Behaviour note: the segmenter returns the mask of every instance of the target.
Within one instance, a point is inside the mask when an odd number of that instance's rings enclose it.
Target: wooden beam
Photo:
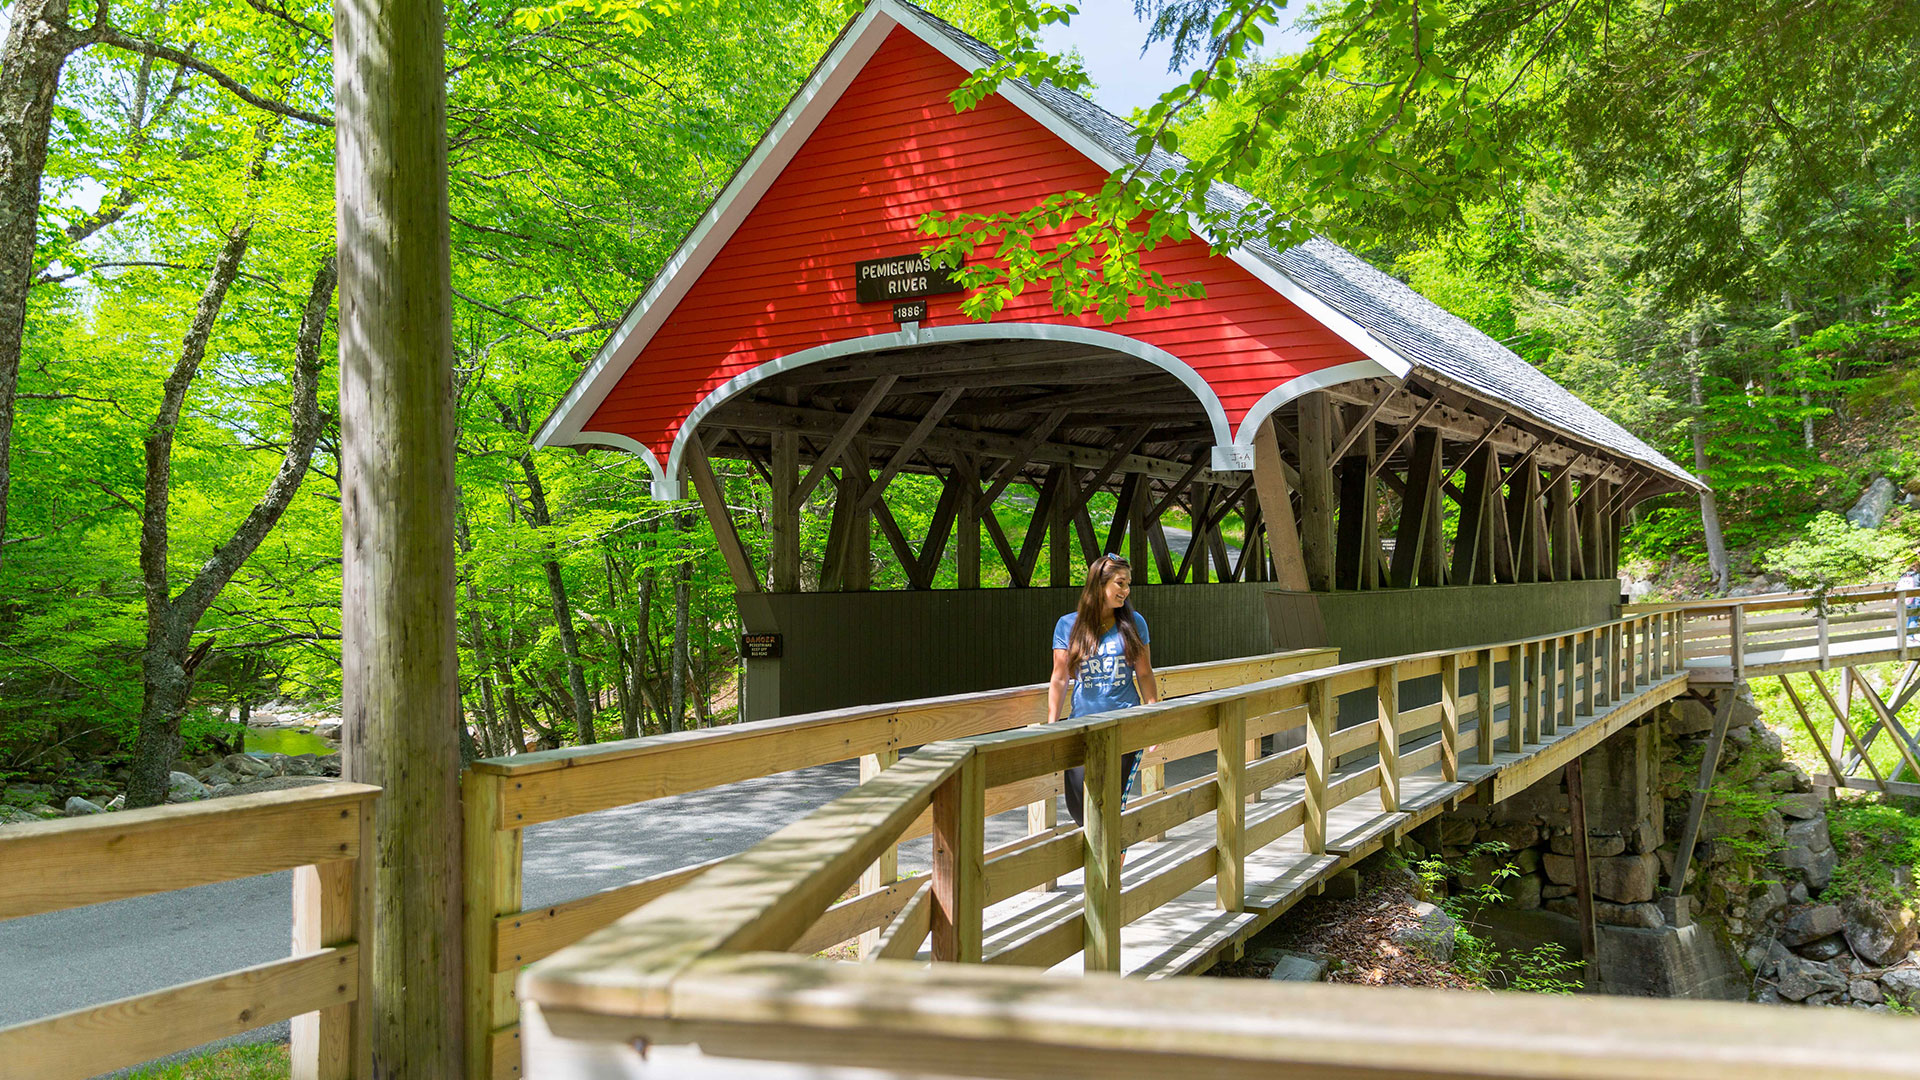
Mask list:
[[[1335,583],[1334,491],[1330,458],[1326,452],[1329,442],[1328,398],[1322,391],[1300,397],[1297,409],[1299,420],[1302,548],[1310,590],[1330,591]]]
[[[771,588],[773,592],[790,593],[799,591],[801,543],[799,516],[802,503],[797,499],[798,435],[792,432],[777,432],[772,434],[772,448],[769,482],[772,491],[768,523]]]
[[[1139,474],[1129,474],[1123,481],[1116,498],[1116,508],[1102,552],[1118,554],[1130,534],[1130,526],[1134,517],[1133,504],[1138,495],[1142,481]]]
[[[1686,881],[1711,787],[1725,741],[1735,700],[1735,693],[1729,689],[1718,692],[1720,697],[1691,798],[1689,810],[1680,839],[1669,887],[1675,895],[1684,894]]]
[[[762,590],[760,581],[732,520],[723,489],[712,472],[702,437],[696,432],[689,437],[686,458],[689,473],[737,592],[752,593]]]
[[[1385,407],[1405,388],[1412,377],[1412,371],[1398,379],[1387,391],[1372,402],[1361,417],[1329,455],[1331,460],[1338,461],[1344,458],[1363,432],[1371,435],[1373,423]],[[1306,437],[1302,432],[1303,444]]]
[[[1453,580],[1464,585],[1492,583],[1492,533],[1489,518],[1492,491],[1498,468],[1491,450],[1482,444],[1469,459],[1465,493],[1461,501],[1454,549]]]
[[[896,379],[896,375],[886,374],[876,380],[852,412],[841,420],[828,443],[811,468],[796,487],[795,503],[803,503],[826,474],[832,462],[842,454],[868,419],[890,392]]]
[[[1255,460],[1253,473],[1261,517],[1265,523],[1267,542],[1273,561],[1275,583],[1284,589],[1303,592],[1310,590],[1305,556],[1292,505],[1292,494],[1277,439],[1275,422],[1270,415],[1262,424],[1254,439]],[[1247,536],[1245,543],[1250,548],[1254,538]]]
[[[985,878],[984,859],[985,793],[985,769],[978,755],[970,754],[955,773],[935,791],[932,801],[932,874],[930,927],[932,956],[937,961],[978,963],[983,959]]]
[[[963,495],[956,504],[957,562],[957,586],[962,589],[978,589],[981,585],[981,525],[978,495],[979,491],[977,470],[971,457],[963,454],[955,454],[953,482],[960,485]]]
[[[1067,414],[1063,411],[1056,411],[1045,416],[1029,430],[1015,452],[995,474],[991,484],[980,500],[982,506],[991,505],[1017,476],[1021,470],[1064,419]]]
[[[950,389],[942,393],[895,451],[862,498],[861,509],[868,509],[880,498],[886,486],[921,446],[963,391],[956,389]]]
[[[1452,468],[1446,471],[1442,478],[1442,485],[1450,483],[1455,475],[1491,441],[1495,433],[1506,420],[1508,414],[1502,413],[1500,417],[1489,425],[1484,433],[1468,447],[1466,451],[1458,458]]]
[[[1414,443],[1392,561],[1390,583],[1395,588],[1412,588],[1418,579],[1430,533],[1436,507],[1443,441],[1437,431],[1427,429],[1419,432]]]
[[[1361,450],[1343,461],[1339,475],[1341,500],[1338,527],[1338,583],[1341,588],[1362,590],[1377,588],[1379,583],[1378,496],[1372,472],[1374,447],[1371,437],[1362,440]]]
[[[1405,442],[1421,429],[1421,424],[1440,402],[1437,396],[1428,400],[1424,408],[1415,415],[1411,421],[1404,425],[1384,450],[1379,453],[1370,468],[1376,474],[1391,458]]]

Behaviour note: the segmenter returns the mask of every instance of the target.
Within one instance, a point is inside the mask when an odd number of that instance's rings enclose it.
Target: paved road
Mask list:
[[[291,948],[291,874],[282,873],[120,901],[0,923],[0,972],[8,991],[0,995],[0,1026],[98,1003],[285,957]],[[858,766],[846,763],[803,770],[528,828],[524,852],[524,896],[528,907],[554,903],[667,870],[739,851],[855,785]],[[1025,835],[1024,810],[990,821],[988,846]],[[902,868],[925,870],[929,860],[927,839],[903,846]],[[234,1041],[285,1040],[285,1022],[238,1036]]]

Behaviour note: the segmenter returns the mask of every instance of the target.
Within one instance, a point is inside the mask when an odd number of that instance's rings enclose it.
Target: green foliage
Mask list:
[[[1848,800],[1828,808],[1828,823],[1839,859],[1827,897],[1860,897],[1895,909],[1903,905],[1920,906],[1920,818],[1910,800],[1888,801]]]
[[[287,1044],[267,1043],[251,1043],[196,1055],[171,1064],[139,1068],[125,1074],[126,1080],[277,1080],[290,1074],[290,1052]]]
[[[1453,967],[1476,982],[1521,992],[1567,994],[1578,992],[1584,986],[1578,975],[1585,966],[1555,942],[1545,942],[1527,951],[1503,950],[1472,931],[1470,917],[1475,909],[1504,903],[1510,897],[1506,884],[1522,874],[1512,860],[1495,865],[1478,886],[1440,899],[1439,905],[1456,923]],[[1469,876],[1468,862],[1490,856],[1497,857],[1510,851],[1504,843],[1483,842],[1468,850],[1461,859],[1451,862],[1434,854],[1408,862],[1423,895],[1434,896],[1444,891],[1448,879]]]
[[[1868,581],[1891,581],[1899,576],[1920,543],[1920,523],[1913,520],[1917,515],[1905,514],[1878,529],[1855,528],[1840,514],[1824,512],[1806,522],[1801,538],[1770,550],[1765,557],[1766,567],[1799,588],[1824,590],[1839,585]]]

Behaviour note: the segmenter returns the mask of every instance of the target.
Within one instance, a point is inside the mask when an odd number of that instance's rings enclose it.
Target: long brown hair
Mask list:
[[[1083,660],[1097,652],[1101,635],[1100,627],[1110,614],[1105,599],[1109,584],[1120,574],[1132,572],[1129,563],[1118,554],[1104,554],[1089,564],[1085,583],[1076,611],[1076,619],[1070,634],[1068,651],[1069,671],[1077,673]],[[1124,652],[1130,666],[1137,668],[1144,646],[1135,623],[1135,616],[1130,601],[1110,613],[1122,636]]]

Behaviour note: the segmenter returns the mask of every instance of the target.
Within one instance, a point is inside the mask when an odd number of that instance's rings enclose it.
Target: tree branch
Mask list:
[[[333,128],[335,122],[330,118],[256,93],[219,69],[182,50],[133,36],[108,23],[96,28],[97,39],[105,44],[140,54],[166,60],[206,76],[256,108],[318,126]]]

